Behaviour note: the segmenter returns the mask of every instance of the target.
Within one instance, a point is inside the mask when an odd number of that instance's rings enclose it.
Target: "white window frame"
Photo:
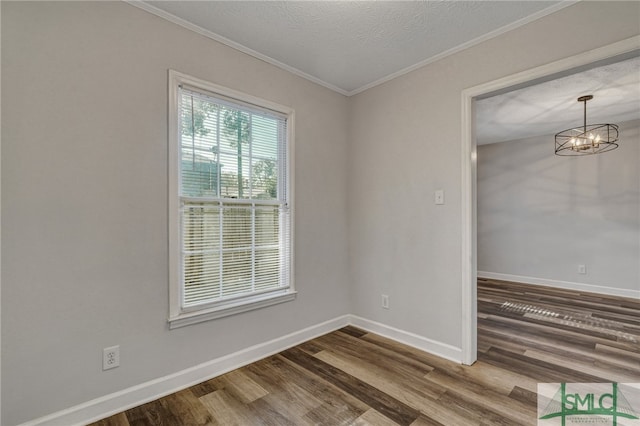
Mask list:
[[[294,119],[295,113],[293,109],[194,77],[169,69],[168,100],[168,121],[169,143],[168,158],[169,250],[169,325],[171,329],[227,316],[293,300],[297,297],[294,285],[294,208],[293,197],[294,167],[293,163],[294,153]],[[253,295],[196,308],[184,309],[183,303],[182,257],[181,252],[182,232],[180,212],[181,205],[180,186],[180,161],[179,90],[181,86],[185,86],[237,101],[241,104],[248,104],[280,113],[287,117],[286,167],[287,173],[285,184],[290,217],[289,238],[290,254],[288,276],[289,287],[280,291]]]

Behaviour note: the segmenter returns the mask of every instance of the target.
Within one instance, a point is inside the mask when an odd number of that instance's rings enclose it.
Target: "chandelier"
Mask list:
[[[618,147],[618,126],[614,124],[592,124],[588,125],[586,115],[587,101],[593,99],[592,95],[578,97],[577,102],[584,102],[584,123],[582,127],[563,130],[555,135],[555,154],[561,156],[572,156],[598,154],[613,150]]]

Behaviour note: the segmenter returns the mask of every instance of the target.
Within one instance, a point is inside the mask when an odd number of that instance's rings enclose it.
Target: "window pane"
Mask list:
[[[228,297],[242,293],[246,293],[252,291],[252,258],[250,249],[243,251],[225,252],[222,254],[223,262],[223,268],[222,297]]]
[[[220,196],[224,198],[249,198],[250,194],[250,161],[248,157],[238,157],[233,154],[228,154],[222,153],[220,156],[220,169],[221,177]]]
[[[254,157],[259,158],[277,158],[278,142],[280,136],[278,126],[278,121],[272,118],[257,116],[253,116],[252,121],[251,133],[252,139],[252,152]]]
[[[220,293],[220,255],[218,251],[205,254],[200,254],[186,255],[184,258],[184,304],[187,306],[219,297]]]
[[[182,194],[188,196],[194,197],[199,196],[218,197],[218,192],[219,168],[217,163],[209,161],[183,162],[182,173]]]
[[[252,176],[253,180],[252,193],[252,198],[257,199],[276,199],[278,195],[277,192],[277,185],[278,173],[276,159],[267,159],[255,160],[254,158],[252,165]]]
[[[210,206],[199,204],[185,205],[182,216],[183,224],[183,251],[190,252],[208,250],[220,250],[220,208],[217,206]]]
[[[220,108],[216,105],[191,96],[183,96],[182,100],[181,131],[181,162],[182,194],[190,196],[217,196],[219,173],[218,154],[218,123],[220,119]]]
[[[226,107],[221,107],[221,117],[220,148],[221,152],[232,153],[239,156],[248,155],[250,139],[250,114]]]
[[[225,207],[223,211],[223,249],[251,248],[252,244],[252,227],[251,206],[238,206],[236,207]]]
[[[280,270],[280,257],[278,249],[271,249],[267,250],[256,250],[256,263],[255,282],[256,291],[272,288],[276,288],[279,286]]]
[[[256,209],[255,216],[255,244],[257,247],[278,245],[279,237],[279,210],[278,206],[273,206],[275,207],[265,208],[265,207]]]

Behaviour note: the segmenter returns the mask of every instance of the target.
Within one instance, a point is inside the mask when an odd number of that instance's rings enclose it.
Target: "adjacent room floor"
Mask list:
[[[535,425],[537,421],[537,383],[542,382],[640,382],[640,301],[636,300],[491,280],[479,279],[478,284],[478,361],[470,367],[457,364],[353,327],[346,327],[224,375],[101,421],[94,425],[382,425]]]

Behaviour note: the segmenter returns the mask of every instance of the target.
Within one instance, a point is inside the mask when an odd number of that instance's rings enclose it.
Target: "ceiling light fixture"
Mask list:
[[[594,98],[592,95],[586,95],[578,98],[577,101],[584,103],[584,122],[583,127],[563,130],[555,135],[555,154],[561,156],[570,156],[587,155],[603,153],[618,148],[618,137],[619,135],[618,126],[614,124],[587,124],[586,111],[586,102]]]

